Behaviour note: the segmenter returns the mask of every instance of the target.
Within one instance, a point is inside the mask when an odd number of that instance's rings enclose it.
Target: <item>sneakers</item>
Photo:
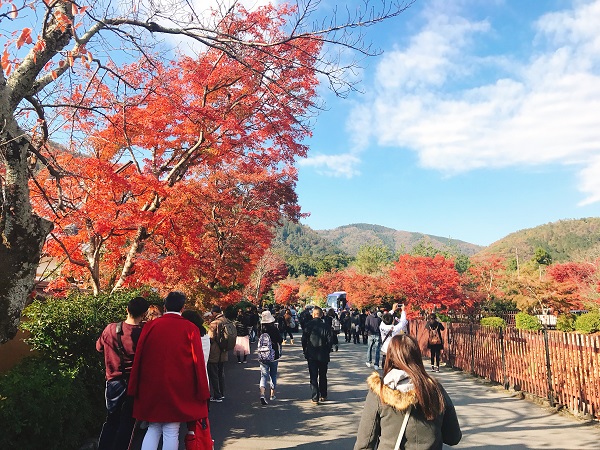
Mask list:
[[[270,399],[270,401],[272,401],[276,400],[276,396],[271,396]]]
[[[376,365],[375,365],[372,367],[376,370],[380,370],[380,366]]]
[[[321,402],[323,402],[327,401],[327,397],[322,397],[318,400]]]
[[[434,372],[439,372],[440,370],[439,371],[439,366],[437,366],[434,368]]]
[[[372,365],[370,362],[366,362],[366,366],[370,368]]]
[[[268,405],[268,403],[264,396],[261,396],[260,399],[261,404],[264,405]]]
[[[223,398],[221,397],[222,398],[217,398],[211,397],[210,400],[210,402],[223,402]]]
[[[315,399],[311,399],[311,403],[314,405],[318,405],[319,403],[319,401]]]
[[[435,365],[434,367],[432,364],[431,369],[431,371],[434,372],[436,371]]]
[[[242,363],[246,364],[247,362],[247,360],[243,360]]]

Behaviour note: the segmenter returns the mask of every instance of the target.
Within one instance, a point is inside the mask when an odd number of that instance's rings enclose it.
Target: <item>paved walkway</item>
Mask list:
[[[314,406],[310,401],[307,366],[302,356],[299,336],[294,346],[284,346],[284,353],[280,362],[277,399],[265,407],[260,404],[258,390],[260,373],[255,355],[250,355],[248,364],[237,364],[232,357],[226,365],[226,398],[223,403],[211,403],[210,420],[217,450],[257,450],[280,449],[311,450],[352,450],[367,390],[365,381],[371,370],[364,365],[365,345],[341,343],[338,352],[332,354],[332,361],[329,366],[329,402]],[[444,448],[508,450],[543,449],[600,449],[600,427],[511,396],[510,393],[457,371],[443,368],[437,376],[455,403],[464,438],[458,446]]]

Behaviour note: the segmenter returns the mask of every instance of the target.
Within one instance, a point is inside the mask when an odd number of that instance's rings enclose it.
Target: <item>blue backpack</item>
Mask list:
[[[257,353],[259,362],[269,362],[274,361],[275,357],[275,353],[273,348],[271,339],[268,333],[263,332],[259,338],[257,349]]]

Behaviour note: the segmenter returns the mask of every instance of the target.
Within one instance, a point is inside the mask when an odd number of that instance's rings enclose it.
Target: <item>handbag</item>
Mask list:
[[[405,414],[401,429],[399,434],[395,445],[394,450],[399,450],[401,442],[405,432],[407,425],[412,409],[412,405],[410,405],[407,410]]]
[[[187,434],[185,438],[185,450],[214,450],[214,442],[212,439],[210,431],[210,426],[208,418],[203,418],[196,421],[194,430],[195,434]]]

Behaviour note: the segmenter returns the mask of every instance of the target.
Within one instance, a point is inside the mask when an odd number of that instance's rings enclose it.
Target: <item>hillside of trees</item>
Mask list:
[[[389,228],[383,226],[360,223],[343,226],[330,230],[317,230],[318,235],[328,240],[345,252],[352,256],[356,256],[360,248],[366,245],[382,245],[387,247],[395,254],[411,253],[414,247],[423,244],[437,249],[470,256],[474,255],[484,248],[481,246],[458,240],[414,232],[402,231]]]
[[[514,259],[518,256],[519,260],[528,260],[533,258],[537,249],[541,248],[548,252],[554,262],[562,262],[594,259],[600,255],[600,218],[583,218],[581,219],[568,219],[546,224],[512,233],[482,250],[478,255],[498,255],[509,260]]]
[[[272,246],[274,251],[281,255],[287,263],[289,276],[296,277],[301,275],[314,276],[318,273],[325,272],[346,267],[352,259],[350,255],[309,227],[298,223],[294,223],[286,220],[281,227],[277,227],[275,239]]]

